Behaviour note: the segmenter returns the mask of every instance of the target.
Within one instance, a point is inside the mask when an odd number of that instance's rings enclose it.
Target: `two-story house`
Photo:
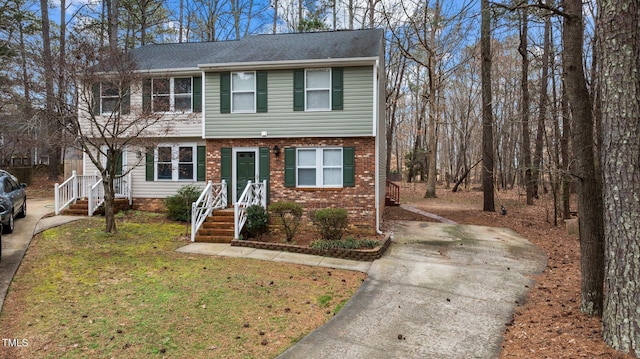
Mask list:
[[[150,108],[152,112],[172,114],[174,131],[143,152],[139,149],[132,149],[123,155],[123,166],[138,166],[131,171],[131,187],[134,207],[143,208],[158,206],[163,198],[175,194],[180,187],[193,183],[204,186],[207,181],[227,183],[228,204],[235,203],[249,181],[267,182],[268,202],[293,201],[303,204],[307,214],[316,209],[332,207],[348,209],[350,224],[372,233],[380,228],[385,198],[385,103],[384,32],[380,29],[250,36],[237,41],[148,45],[131,51],[143,79],[138,91],[131,90],[130,108]],[[108,108],[109,91],[96,92],[93,96]],[[85,173],[91,173],[91,163],[85,160]]]

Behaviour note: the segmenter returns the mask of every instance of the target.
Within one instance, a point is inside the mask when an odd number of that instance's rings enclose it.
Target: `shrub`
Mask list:
[[[262,206],[258,205],[253,205],[248,207],[246,211],[247,217],[246,227],[249,237],[255,237],[260,234],[265,232],[268,224],[268,215],[266,211]]]
[[[168,211],[168,218],[179,221],[187,222],[191,220],[192,203],[197,201],[201,191],[196,185],[186,185],[181,187],[176,195],[168,197],[163,201]]]
[[[277,202],[269,206],[269,211],[278,216],[285,232],[287,242],[291,242],[300,225],[303,212],[303,208],[302,205],[292,202]]]
[[[337,249],[335,248],[344,249],[369,249],[377,247],[380,243],[378,241],[369,239],[358,239],[348,238],[344,240],[317,240],[311,243],[310,247],[317,249]]]
[[[328,208],[315,211],[313,218],[313,222],[319,229],[322,239],[329,240],[340,240],[342,237],[347,227],[348,219],[348,214],[345,209],[335,208]]]

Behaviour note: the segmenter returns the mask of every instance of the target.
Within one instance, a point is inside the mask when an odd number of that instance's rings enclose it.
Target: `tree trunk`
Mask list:
[[[563,67],[570,107],[574,123],[574,129],[572,138],[576,164],[574,172],[578,179],[579,187],[578,200],[581,261],[581,294],[582,298],[581,309],[586,314],[596,316],[602,314],[603,302],[604,256],[603,212],[600,181],[595,167],[593,119],[592,106],[584,75],[582,51],[584,42],[583,35],[584,27],[581,0],[564,0],[565,11],[567,15],[564,20],[563,33]]]
[[[603,339],[615,349],[638,356],[640,352],[640,311],[638,311],[640,287],[640,204],[638,197],[640,190],[640,138],[637,133],[640,126],[640,79],[637,72],[640,67],[640,5],[636,2],[610,2],[600,1],[600,9],[601,69],[600,73],[602,97],[602,170],[605,185],[604,189],[605,255],[606,259],[605,288],[606,292],[603,317]]]
[[[527,8],[521,8],[521,15],[520,44],[518,51],[522,57],[521,80],[521,84],[522,98],[521,102],[522,120],[522,146],[521,150],[523,155],[523,165],[525,169],[524,175],[524,179],[526,191],[526,205],[533,205],[534,191],[534,184],[533,180],[531,156],[530,133],[529,124],[530,112],[529,107],[530,103],[530,99],[528,83],[529,61],[528,54],[528,12]]]
[[[534,155],[532,166],[532,182],[533,196],[537,199],[540,183],[542,182],[541,171],[543,167],[543,141],[545,133],[545,122],[548,111],[547,89],[549,78],[549,69],[550,33],[551,24],[549,19],[545,20],[544,35],[544,40],[542,59],[542,66],[541,83],[539,97],[539,111],[537,125],[537,130]]]
[[[490,13],[489,0],[481,0],[481,55],[482,59],[481,68],[482,96],[482,122],[483,126],[482,137],[483,160],[482,171],[484,200],[483,201],[483,211],[495,212],[494,193],[494,180],[493,173],[494,169],[493,126],[492,94],[491,91],[491,69],[492,61],[491,56]]]

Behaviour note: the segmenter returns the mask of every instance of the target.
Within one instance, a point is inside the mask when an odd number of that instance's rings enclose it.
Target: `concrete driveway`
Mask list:
[[[283,353],[279,358],[494,358],[499,356],[504,331],[518,303],[522,303],[524,296],[533,282],[528,276],[541,272],[546,267],[546,256],[536,247],[511,230],[478,226],[416,222],[401,222],[396,225],[393,243],[382,258],[373,262],[368,271],[369,276],[357,293],[334,318]]]

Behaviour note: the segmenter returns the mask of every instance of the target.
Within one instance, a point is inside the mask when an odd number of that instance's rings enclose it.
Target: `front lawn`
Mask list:
[[[87,219],[49,230],[35,237],[9,290],[0,318],[0,338],[20,339],[9,343],[22,345],[18,347],[2,347],[3,354],[9,357],[94,358],[180,357],[185,358],[269,358],[277,355],[333,316],[355,292],[365,277],[363,273],[245,259],[206,256],[177,253],[175,249],[186,244],[185,225],[167,221],[156,215],[130,211],[126,217],[118,217],[118,235],[108,235],[102,232],[104,225],[103,218]]]

